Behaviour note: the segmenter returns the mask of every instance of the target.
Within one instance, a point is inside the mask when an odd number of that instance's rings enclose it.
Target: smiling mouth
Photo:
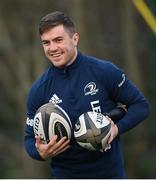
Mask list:
[[[50,57],[51,56],[55,58],[59,57],[64,53],[57,53],[53,54],[55,53],[50,53]]]

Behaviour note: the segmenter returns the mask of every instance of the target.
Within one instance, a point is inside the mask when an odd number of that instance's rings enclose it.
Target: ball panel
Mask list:
[[[100,129],[100,137],[102,134],[103,137],[107,135],[111,128],[111,123],[108,124],[108,125]]]
[[[44,112],[42,108],[42,120],[44,131],[47,141],[48,144],[50,138],[49,137],[48,129],[49,125],[49,121],[50,115],[51,114],[47,113],[47,110],[48,106],[46,105],[47,106],[43,109],[45,110]]]
[[[96,149],[101,149],[102,145],[101,147],[101,140],[100,143],[96,141],[96,139],[93,135],[91,138],[90,136],[87,140],[87,142],[91,144],[94,148],[94,149],[98,150]]]
[[[66,110],[63,110],[60,106],[56,105],[54,106],[58,108],[57,111],[59,109],[61,113],[61,115],[65,120],[66,118],[66,122],[67,120],[72,129],[72,124],[68,115],[65,111]]]
[[[44,144],[46,143],[48,138],[46,136],[44,132],[45,132],[42,121],[42,114],[43,113],[39,112],[35,115],[34,120],[34,134],[38,136],[40,136],[41,140]]]
[[[86,143],[88,142],[82,143],[84,142],[78,142],[79,145],[84,148],[90,150],[96,150],[92,145],[91,143]]]
[[[56,135],[54,134],[58,135],[58,137],[57,141],[61,139],[61,138],[65,136],[69,139],[71,138],[71,128],[68,122],[60,115],[58,113],[52,112],[50,116],[49,127],[49,138],[51,139],[53,135]]]
[[[87,131],[86,126],[85,119],[84,118],[84,114],[82,114],[79,118],[79,119],[75,125],[74,134],[75,137],[77,138],[86,134]]]
[[[58,136],[57,141],[64,137],[64,136],[68,137],[68,134],[63,124],[59,122],[56,122],[54,128],[54,134],[57,134]]]
[[[109,146],[107,142],[108,142],[108,140],[111,134],[111,127],[107,135],[103,137],[101,141],[102,146],[102,150],[103,148],[104,150]]]
[[[92,112],[88,112],[84,114],[84,117],[86,125],[87,131],[89,130],[87,129],[91,129],[92,133],[92,136],[96,136],[100,134],[100,129],[96,127],[95,122],[94,123],[92,119],[95,118],[96,113]],[[89,134],[88,135],[89,137]]]
[[[72,128],[72,124],[68,115],[60,106],[56,105],[53,105],[50,101],[47,105],[47,111],[46,111],[50,116],[51,112],[53,112],[61,116],[63,117],[61,118],[64,118],[67,122],[68,120],[68,122]]]
[[[87,129],[87,132],[81,136],[77,136],[76,139],[77,141],[84,142],[88,142],[89,137],[94,137],[94,135],[92,129]],[[75,135],[75,134],[74,133],[74,135]]]
[[[96,127],[96,128],[100,129],[108,125],[110,122],[103,114],[95,112],[87,112],[86,114],[90,117],[91,121],[92,122],[93,122]]]
[[[42,141],[45,143],[49,141],[49,135],[47,130],[48,128],[49,123],[48,118],[49,117],[46,117],[47,104],[42,105],[39,109],[38,109],[36,114],[40,112],[41,114],[40,123],[42,124],[43,128],[39,128],[38,131],[41,133],[39,134],[44,134],[45,137]],[[43,121],[43,119],[48,119],[45,121]]]

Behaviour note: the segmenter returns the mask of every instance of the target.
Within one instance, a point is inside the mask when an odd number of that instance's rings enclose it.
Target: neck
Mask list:
[[[78,52],[76,48],[75,54],[71,61],[65,66],[67,66],[71,65],[75,60],[77,56]]]

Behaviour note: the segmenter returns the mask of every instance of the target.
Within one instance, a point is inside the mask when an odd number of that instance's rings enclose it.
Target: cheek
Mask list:
[[[45,53],[47,52],[47,48],[43,46],[43,49]]]
[[[74,46],[73,42],[72,42],[68,44],[68,51],[73,52],[75,49],[75,44]]]
[[[44,48],[44,52],[46,56],[48,56],[49,50],[48,48]]]

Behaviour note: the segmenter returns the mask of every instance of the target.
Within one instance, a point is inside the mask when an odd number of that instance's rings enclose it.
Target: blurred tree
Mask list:
[[[28,89],[33,80],[42,72],[45,67],[45,63],[39,60],[42,56],[42,51],[37,51],[39,48],[39,41],[35,42],[37,31],[31,30],[36,28],[34,25],[36,21],[35,16],[28,11],[30,7],[33,9],[27,1],[12,1],[1,1],[0,22],[0,30],[1,38],[0,53],[1,59],[0,63],[1,67],[0,76],[0,81],[1,87],[0,91],[1,100],[0,104],[1,108],[0,110],[1,114],[0,139],[1,148],[0,148],[2,152],[1,155],[5,153],[1,158],[3,165],[1,169],[1,178],[8,178],[12,177],[16,178],[33,177],[42,177],[42,171],[38,170],[40,166],[35,164],[34,161],[27,157],[24,151],[23,146],[23,126],[26,119],[25,108],[26,100],[25,100]],[[19,170],[17,173],[17,168]],[[19,14],[18,16],[17,11]]]

